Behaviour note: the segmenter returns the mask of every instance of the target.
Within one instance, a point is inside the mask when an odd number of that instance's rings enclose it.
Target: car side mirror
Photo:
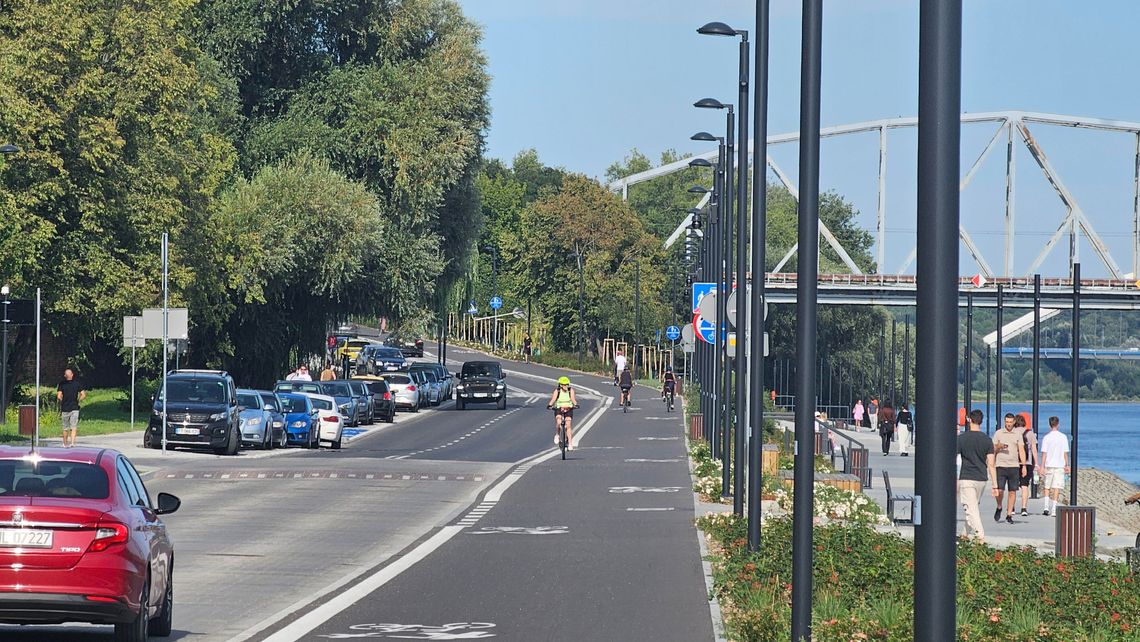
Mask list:
[[[181,502],[179,498],[169,493],[160,492],[157,496],[157,505],[156,514],[161,515],[171,514],[177,511],[180,507]]]

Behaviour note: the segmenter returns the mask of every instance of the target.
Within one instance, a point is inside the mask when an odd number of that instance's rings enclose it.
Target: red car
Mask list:
[[[137,472],[125,456],[111,449],[83,448],[43,448],[33,451],[26,448],[1,447],[0,452],[0,623],[51,624],[78,622],[115,625],[115,640],[141,642],[149,636],[165,636],[171,633],[173,601],[173,547],[159,516],[177,511],[181,501],[172,495],[159,493],[154,504]]]

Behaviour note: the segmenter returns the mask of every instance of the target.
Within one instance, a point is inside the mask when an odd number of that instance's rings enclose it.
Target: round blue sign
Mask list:
[[[680,330],[678,326],[672,325],[667,328],[665,332],[666,338],[671,341],[675,341],[680,338],[681,334]]]
[[[503,304],[501,297],[497,296],[493,296],[490,301],[490,306],[492,310],[497,310],[501,308]]]

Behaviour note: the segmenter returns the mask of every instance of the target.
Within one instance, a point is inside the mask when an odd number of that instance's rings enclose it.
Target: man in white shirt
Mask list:
[[[617,385],[618,378],[623,370],[625,370],[627,363],[626,357],[620,350],[615,354],[614,361],[615,368],[614,377],[614,385]]]
[[[1070,447],[1068,437],[1059,431],[1059,418],[1052,415],[1049,419],[1050,432],[1041,439],[1040,447],[1041,457],[1045,470],[1046,508],[1043,513],[1046,517],[1055,511],[1060,493],[1065,484],[1065,476],[1070,473],[1069,460]]]
[[[301,364],[298,369],[286,377],[286,380],[293,381],[312,381],[311,375],[309,374],[307,366],[305,364]]]

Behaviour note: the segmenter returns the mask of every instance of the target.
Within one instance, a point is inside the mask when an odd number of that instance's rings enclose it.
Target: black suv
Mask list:
[[[216,454],[235,455],[239,451],[241,436],[236,387],[233,379],[227,372],[214,370],[176,370],[167,374],[166,429],[167,447],[183,446],[212,448]],[[145,435],[145,445],[151,448],[162,448],[163,399],[161,388],[154,400],[152,411]]]
[[[488,403],[495,402],[499,410],[506,409],[506,394],[505,375],[502,370],[500,362],[495,361],[470,361],[463,364],[461,371],[457,374],[459,381],[455,388],[457,410],[463,410],[468,403]]]
[[[424,344],[423,340],[419,338],[402,340],[394,335],[390,335],[384,342],[385,346],[398,348],[404,357],[415,357],[422,358],[424,355]]]

